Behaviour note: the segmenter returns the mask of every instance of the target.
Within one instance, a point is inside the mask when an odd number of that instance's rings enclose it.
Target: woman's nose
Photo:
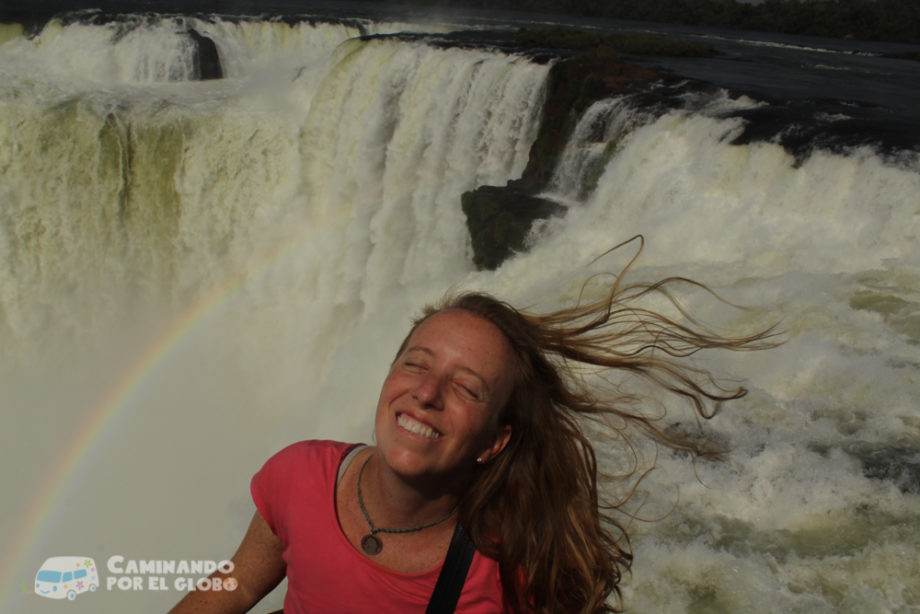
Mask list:
[[[439,405],[440,397],[440,384],[438,378],[430,375],[425,375],[418,383],[415,389],[414,395],[417,401],[424,406],[429,407]]]

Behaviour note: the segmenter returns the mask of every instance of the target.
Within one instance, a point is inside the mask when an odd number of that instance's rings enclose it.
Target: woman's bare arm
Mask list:
[[[285,563],[282,557],[284,547],[281,541],[272,531],[258,511],[254,515],[247,532],[232,560],[234,567],[232,573],[226,574],[218,571],[211,575],[212,578],[235,578],[236,588],[232,590],[196,590],[188,593],[168,614],[195,614],[211,612],[229,613],[241,613],[246,612],[269,592],[280,583],[285,574]]]

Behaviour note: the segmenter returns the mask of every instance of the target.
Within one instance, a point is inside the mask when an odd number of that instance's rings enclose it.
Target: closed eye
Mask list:
[[[401,357],[399,361],[403,368],[411,372],[421,372],[427,370],[429,363],[429,353],[427,350],[418,348],[409,348]]]
[[[421,371],[425,369],[425,367],[422,363],[411,361],[406,361],[403,363],[403,367],[411,371]]]
[[[459,391],[460,395],[469,400],[476,402],[482,402],[482,394],[477,388],[461,383],[457,383],[456,386]]]

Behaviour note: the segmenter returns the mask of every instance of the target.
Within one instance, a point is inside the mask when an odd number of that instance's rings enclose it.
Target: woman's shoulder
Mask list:
[[[277,464],[308,462],[332,462],[337,464],[344,455],[354,448],[357,444],[328,440],[314,440],[299,441],[286,446],[276,453],[269,459],[268,463]]]
[[[456,611],[463,614],[475,614],[504,612],[503,588],[501,584],[499,565],[497,561],[483,554],[477,550],[473,558]]]
[[[281,491],[290,493],[302,489],[320,487],[333,482],[341,460],[355,444],[324,440],[305,440],[288,445],[270,457],[254,475],[251,486],[254,495],[268,497],[270,493]]]

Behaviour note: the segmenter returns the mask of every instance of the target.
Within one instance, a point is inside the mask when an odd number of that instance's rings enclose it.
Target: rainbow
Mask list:
[[[96,441],[130,405],[130,401],[138,392],[144,382],[171,356],[176,353],[190,332],[248,285],[294,254],[299,247],[310,241],[316,235],[316,230],[306,229],[279,243],[242,272],[231,276],[212,290],[202,294],[186,309],[173,318],[135,358],[121,374],[111,388],[104,393],[86,421],[54,462],[41,488],[25,511],[17,533],[18,539],[6,549],[0,567],[0,580],[4,595],[0,600],[0,612],[12,611],[8,603],[17,592],[22,592],[26,578],[30,587],[33,574],[45,558],[38,551],[42,532],[59,507],[59,503],[68,485],[84,464]]]

